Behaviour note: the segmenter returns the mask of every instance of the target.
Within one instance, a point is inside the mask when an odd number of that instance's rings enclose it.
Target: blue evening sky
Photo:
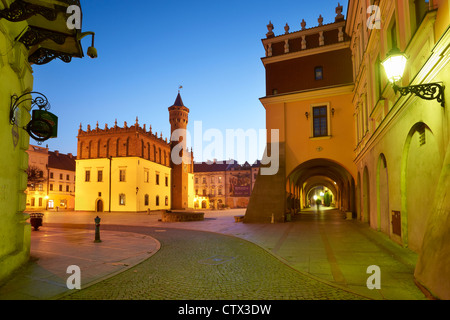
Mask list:
[[[203,130],[218,129],[225,135],[225,129],[265,129],[265,111],[259,99],[265,95],[265,72],[261,59],[265,53],[261,41],[267,32],[267,24],[272,21],[276,35],[284,34],[284,24],[289,23],[291,33],[300,30],[300,22],[305,19],[308,28],[317,26],[320,13],[324,18],[324,24],[334,22],[335,11],[338,1],[332,0],[297,1],[237,0],[219,1],[209,0],[180,1],[170,0],[161,1],[137,0],[82,0],[83,20],[82,31],[92,31],[96,32],[95,43],[99,56],[96,60],[87,57],[86,52],[92,37],[85,37],[82,41],[85,57],[66,64],[58,60],[42,66],[34,66],[34,91],[42,92],[48,97],[52,107],[51,111],[59,117],[58,138],[43,142],[52,150],[58,150],[63,153],[77,153],[77,135],[80,122],[85,130],[89,123],[93,129],[98,121],[101,129],[107,124],[112,127],[116,118],[120,127],[125,121],[132,126],[138,116],[140,124],[152,125],[153,130],[170,139],[170,129],[168,109],[175,101],[179,85],[183,86],[181,93],[184,104],[190,109],[188,129],[193,130],[194,121],[202,121]],[[347,13],[347,1],[340,1],[344,7],[343,14]],[[194,155],[198,159],[200,150],[194,150]],[[261,159],[262,151],[256,156]],[[251,162],[257,159],[249,158]]]

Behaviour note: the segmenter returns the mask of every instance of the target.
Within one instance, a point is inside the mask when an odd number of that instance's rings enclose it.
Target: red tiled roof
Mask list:
[[[73,156],[69,154],[62,154],[56,151],[49,151],[48,167],[50,168],[63,170],[74,171],[75,171],[75,164],[76,156]]]

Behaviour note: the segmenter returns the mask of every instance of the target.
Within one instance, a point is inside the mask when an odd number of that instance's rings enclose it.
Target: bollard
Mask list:
[[[103,242],[100,239],[100,223],[101,219],[97,216],[94,220],[95,222],[95,238],[94,242],[97,243]]]

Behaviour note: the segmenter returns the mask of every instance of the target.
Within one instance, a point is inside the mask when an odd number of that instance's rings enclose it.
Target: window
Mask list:
[[[215,182],[215,178],[213,175],[211,178],[211,183],[214,183]]]
[[[90,182],[90,170],[86,170],[85,173],[85,182]]]
[[[379,54],[376,60],[374,68],[375,78],[374,82],[375,86],[375,95],[374,93],[375,99],[375,103],[380,99],[382,94],[381,91],[381,64],[380,57]]]
[[[60,176],[60,180],[63,180],[63,174],[60,174],[59,178]]]
[[[39,207],[42,207],[43,205],[43,199],[41,198],[39,198]]]
[[[315,80],[322,80],[323,78],[323,67],[321,66],[317,66],[319,67],[315,67]]]
[[[54,177],[54,176],[53,172],[50,172],[50,178],[53,179]]]
[[[98,170],[97,175],[97,181],[99,182],[103,182],[103,172],[102,170]]]
[[[206,185],[206,177],[203,177],[202,181],[204,185],[205,183]]]
[[[207,190],[205,189],[203,189],[203,196],[206,196],[207,192]]]
[[[126,170],[124,169],[120,169],[119,174],[119,181],[121,182],[125,182],[126,180]]]
[[[198,184],[198,177],[196,177],[195,180],[195,184]]]
[[[168,206],[169,202],[168,197],[167,195],[165,198],[165,205]]]
[[[149,172],[148,170],[144,170],[144,182],[147,183],[149,182]]]
[[[165,186],[169,186],[169,181],[168,183],[169,180],[167,176],[165,178]]]
[[[125,194],[119,194],[119,205],[124,206],[126,202],[125,199]]]
[[[53,191],[53,184],[50,184],[49,187],[50,191]]]
[[[317,107],[313,107],[313,137],[321,137],[326,136],[328,135],[328,131],[327,106],[321,106]]]
[[[195,189],[195,195],[198,195],[198,189]]]
[[[59,190],[60,192],[63,191],[63,186],[61,185],[59,185]]]
[[[156,185],[157,185],[161,184],[159,182],[159,173],[156,173]]]
[[[38,186],[38,190],[41,191],[43,191],[43,184],[39,184]]]
[[[159,206],[159,196],[156,196],[156,206]]]
[[[33,206],[34,208],[35,204],[35,198],[31,198],[31,206]]]
[[[69,185],[66,185],[66,192],[70,192],[70,188]]]
[[[70,177],[67,173],[66,178],[66,180],[69,181],[70,179]]]
[[[149,195],[147,194],[145,194],[144,199],[144,205],[147,206],[149,205]]]
[[[222,178],[220,175],[218,178],[218,183],[222,183]]]
[[[218,195],[222,195],[222,187],[219,187],[218,191]]]

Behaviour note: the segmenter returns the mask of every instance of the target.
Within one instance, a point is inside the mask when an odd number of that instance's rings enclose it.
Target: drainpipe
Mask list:
[[[110,164],[109,165],[109,212],[111,212],[111,176],[112,176],[111,172],[112,160],[112,156],[110,156],[109,159]]]

